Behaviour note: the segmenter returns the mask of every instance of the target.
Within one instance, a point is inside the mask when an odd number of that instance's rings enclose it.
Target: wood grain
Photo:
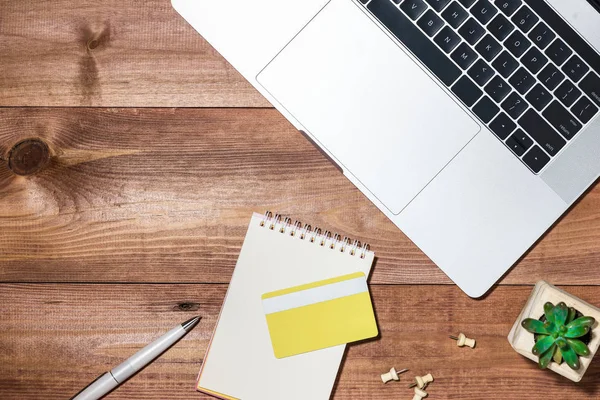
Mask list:
[[[2,0],[0,4],[0,106],[58,106],[191,107],[270,107],[269,103],[174,11],[169,0],[107,0],[98,2],[92,0],[16,1]]]
[[[4,318],[0,334],[0,398],[5,399],[39,399],[42,392],[45,398],[68,398],[100,374],[114,366],[163,332],[194,315],[204,317],[199,326],[167,353],[106,399],[210,399],[194,392],[194,381],[198,372],[226,290],[226,285],[148,285],[0,284],[0,314]],[[531,291],[531,287],[501,287],[484,301],[471,301],[454,286],[405,286],[374,285],[372,289],[381,335],[380,339],[350,346],[336,386],[333,400],[411,398],[411,391],[405,387],[415,375],[430,372],[437,378],[428,390],[432,399],[480,400],[485,399],[547,399],[551,393],[560,393],[560,398],[579,399],[600,398],[600,361],[595,359],[581,384],[577,385],[548,371],[540,371],[535,364],[514,352],[505,338]],[[446,336],[462,331],[479,340],[476,350],[460,349]],[[399,383],[382,384],[378,376],[392,366],[411,369]],[[600,304],[600,287],[568,287],[570,292],[592,303]],[[251,365],[232,366],[232,379]]]
[[[374,283],[449,284],[448,278],[315,149],[273,109],[35,109],[0,109],[0,155],[5,155],[13,145],[26,137],[39,137],[48,143],[53,154],[50,165],[40,173],[28,177],[16,176],[0,160],[0,282],[195,282],[228,283],[252,212],[275,211],[370,243],[378,258],[372,279]],[[595,188],[501,281],[510,284],[533,283],[540,279],[568,285],[600,284],[600,188]]]
[[[275,211],[369,243],[378,256],[371,280],[381,339],[350,346],[334,392],[333,400],[411,398],[413,393],[404,387],[413,376],[433,372],[437,381],[428,389],[432,399],[477,400],[571,398],[600,399],[600,363],[596,360],[579,386],[544,370],[513,352],[505,337],[532,289],[529,285],[540,279],[569,286],[567,290],[594,304],[600,304],[600,187],[595,187],[536,245],[483,301],[470,300],[295,129],[172,9],[169,0],[0,1],[0,317],[0,400],[67,399],[96,377],[178,323],[200,313],[203,322],[176,346],[107,399],[209,399],[193,389],[252,212]],[[7,166],[8,153],[15,144],[27,138],[39,138],[50,146],[50,164],[33,176],[16,176]],[[378,376],[392,366],[412,369],[399,384],[381,385]],[[462,331],[479,340],[476,350],[459,349],[446,336]],[[237,372],[252,365],[232,366],[233,380]]]

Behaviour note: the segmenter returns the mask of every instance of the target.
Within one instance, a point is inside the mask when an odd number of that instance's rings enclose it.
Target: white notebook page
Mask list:
[[[368,276],[374,259],[373,252],[366,252],[365,257],[360,257],[362,250],[358,249],[354,256],[350,255],[349,249],[341,253],[339,245],[334,249],[289,234],[291,227],[281,234],[278,229],[279,225],[273,230],[259,225],[264,217],[255,213],[251,221],[226,297],[217,326],[203,364],[198,381],[198,390],[225,395],[221,398],[249,400],[329,400],[346,345],[342,345],[283,359],[275,359],[261,300],[262,294],[277,290],[361,271]]]

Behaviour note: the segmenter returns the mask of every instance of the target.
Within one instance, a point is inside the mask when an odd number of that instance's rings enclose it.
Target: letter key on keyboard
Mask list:
[[[593,48],[548,4],[548,0],[359,0],[371,13],[437,78],[532,171],[537,174],[580,132],[600,113],[600,54]]]
[[[392,3],[388,0],[372,0],[367,7],[380,22],[387,27],[396,38],[401,42],[435,75],[446,85],[450,86],[460,77],[461,73],[460,69],[448,58],[443,53],[434,43],[429,40],[421,30]]]

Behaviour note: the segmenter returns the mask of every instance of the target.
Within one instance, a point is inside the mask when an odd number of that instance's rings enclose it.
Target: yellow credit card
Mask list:
[[[262,300],[274,353],[277,358],[283,358],[378,336],[378,331],[365,274],[359,272],[343,276],[264,294]]]

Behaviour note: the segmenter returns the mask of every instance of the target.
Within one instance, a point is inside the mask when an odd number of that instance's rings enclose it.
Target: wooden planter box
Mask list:
[[[564,361],[560,366],[552,361],[548,368],[553,371],[575,382],[579,382],[583,377],[600,345],[600,329],[598,329],[598,321],[600,321],[600,309],[587,303],[576,297],[543,281],[539,281],[535,286],[533,291],[521,313],[515,322],[508,336],[508,340],[515,351],[537,363],[539,359],[531,351],[535,343],[533,334],[528,332],[521,326],[521,322],[527,318],[539,319],[544,313],[543,307],[546,302],[550,302],[555,305],[561,302],[565,302],[567,306],[572,307],[580,311],[583,315],[594,317],[597,322],[592,328],[592,336],[591,341],[588,346],[591,353],[588,357],[580,357],[580,366],[579,370],[575,371],[568,367]]]

